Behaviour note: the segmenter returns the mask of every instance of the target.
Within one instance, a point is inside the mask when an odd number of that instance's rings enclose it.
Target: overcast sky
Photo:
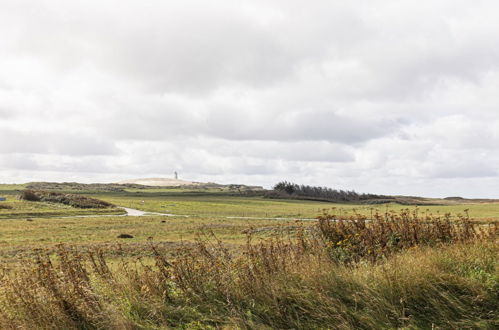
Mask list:
[[[499,197],[499,5],[497,1],[421,0],[298,1],[156,0],[140,1],[0,0],[0,182],[55,181],[111,182],[138,177],[171,177],[176,169],[182,179],[270,186],[280,180],[374,193],[437,196]]]

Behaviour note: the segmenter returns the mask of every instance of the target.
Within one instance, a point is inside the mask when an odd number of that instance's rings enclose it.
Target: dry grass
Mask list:
[[[438,219],[404,213],[397,215],[375,216],[370,223],[361,217],[339,221],[335,216],[323,215],[315,230],[298,230],[295,236],[278,236],[253,244],[250,235],[244,248],[233,252],[215,238],[198,240],[196,246],[181,246],[171,258],[166,257],[167,253],[151,242],[152,261],[123,259],[119,265],[110,265],[102,250],[80,251],[60,245],[54,257],[40,250],[34,259],[25,260],[17,267],[1,269],[0,326],[7,329],[86,329],[235,328],[258,329],[283,328],[305,329],[324,328],[346,329],[401,328],[493,328],[498,326],[499,277],[496,256],[499,251],[495,227],[480,228],[464,218],[462,223],[451,223],[444,218]],[[368,249],[375,249],[379,253],[375,259]],[[397,244],[390,243],[395,234]]]
[[[499,227],[497,223],[492,223],[485,225],[480,225],[472,221],[467,214],[451,220],[451,214],[442,215],[419,214],[418,209],[411,210],[405,209],[399,213],[387,212],[383,214],[376,212],[369,217],[359,214],[345,218],[338,217],[337,215],[326,213],[319,217],[319,222],[318,226],[321,236],[326,242],[327,249],[334,258],[345,262],[358,261],[365,258],[371,261],[375,261],[395,252],[417,246],[433,246],[443,243],[449,243],[464,242],[474,240],[484,240],[497,237]]]

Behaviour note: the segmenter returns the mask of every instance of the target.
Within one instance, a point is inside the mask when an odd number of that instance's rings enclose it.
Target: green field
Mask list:
[[[422,213],[443,214],[449,213],[454,216],[468,212],[470,217],[477,220],[499,220],[499,202],[477,202],[464,200],[460,202],[435,199],[431,201],[440,205],[407,206],[394,203],[376,205],[356,204],[346,204],[300,200],[268,199],[261,196],[248,197],[219,189],[211,189],[207,190],[195,189],[147,188],[149,189],[127,189],[123,192],[103,192],[77,191],[83,194],[110,202],[118,206],[138,209],[146,211],[182,215],[210,217],[230,217],[291,218],[314,218],[319,215],[325,210],[346,216],[358,213],[368,216],[373,212],[398,212],[403,209],[417,210]],[[93,211],[72,209],[68,207],[51,204],[20,202],[16,198],[26,185],[0,185],[0,196],[8,197],[8,201],[2,203],[15,205],[13,210],[0,210],[0,216],[17,213],[22,214],[52,213],[57,213],[61,215],[86,214]]]
[[[76,245],[83,248],[98,247],[111,251],[115,250],[118,244],[128,246],[130,255],[141,255],[152,240],[159,244],[175,247],[182,243],[192,243],[201,235],[209,233],[214,234],[223,241],[237,245],[244,243],[247,235],[246,231],[261,227],[296,226],[297,221],[292,218],[314,217],[329,205],[325,203],[290,201],[273,201],[257,197],[251,198],[232,196],[218,192],[199,192],[172,190],[161,190],[153,189],[149,192],[107,193],[86,193],[94,197],[111,202],[115,205],[147,211],[163,213],[173,213],[179,216],[165,216],[151,215],[138,217],[118,215],[113,217],[112,213],[124,213],[122,209],[78,209],[60,204],[22,201],[17,199],[17,186],[3,187],[1,196],[7,197],[7,201],[0,203],[12,207],[8,209],[0,209],[0,218],[2,222],[0,229],[0,248],[1,258],[5,260],[14,260],[18,257],[28,255],[35,249],[42,248],[52,249],[60,243]],[[121,234],[133,235],[132,239],[121,239],[116,237]],[[268,233],[264,232],[258,236],[267,237]],[[310,225],[309,221],[303,222],[303,226]],[[240,217],[256,217],[254,220]]]
[[[99,193],[89,194],[93,197],[107,201],[119,206],[154,212],[203,217],[248,217],[271,218],[314,218],[319,215],[325,210],[346,216],[358,213],[368,216],[373,212],[383,213],[405,209],[417,210],[422,213],[443,214],[449,213],[455,216],[462,214],[467,210],[471,218],[478,220],[499,220],[499,203],[469,203],[441,205],[415,206],[405,206],[394,203],[379,205],[344,204],[297,200],[279,200],[256,197],[233,196],[225,193],[195,192],[177,192],[160,191],[133,193]],[[0,217],[19,216],[81,215],[94,213],[96,211],[76,209],[62,205],[26,202],[17,200],[15,191],[4,191],[2,195],[7,197],[8,201],[2,203],[13,206],[12,210],[0,209]],[[102,212],[111,213],[116,210],[107,210]]]
[[[466,214],[464,210],[468,210],[469,216],[477,220],[499,220],[499,203],[447,203],[447,205],[407,206],[393,203],[378,205],[344,204],[298,200],[267,199],[262,197],[254,197],[232,196],[220,193],[194,193],[163,192],[143,193],[121,195],[97,195],[96,197],[113,203],[117,205],[154,212],[169,213],[181,215],[212,216],[266,217],[275,218],[315,218],[325,210],[346,216],[358,213],[368,216],[373,212],[383,213],[392,211],[397,212],[408,208],[412,210],[418,209],[421,213],[442,214],[449,213],[454,216]]]
[[[0,196],[7,197],[7,201],[0,202],[0,250],[4,259],[29,254],[35,248],[52,248],[60,243],[74,244],[84,247],[97,246],[112,250],[116,244],[129,245],[135,249],[134,255],[138,255],[151,240],[166,245],[176,246],[181,242],[193,242],[200,233],[213,233],[222,240],[231,244],[241,244],[245,242],[247,231],[265,227],[273,228],[295,226],[299,224],[303,226],[311,225],[313,219],[325,211],[343,216],[349,216],[357,213],[370,217],[373,212],[383,213],[405,209],[417,210],[422,214],[440,214],[451,213],[455,217],[469,208],[469,214],[475,221],[486,222],[499,220],[499,203],[452,204],[448,205],[410,207],[394,204],[372,206],[368,205],[340,204],[312,201],[267,199],[260,196],[250,197],[233,195],[219,190],[143,189],[123,192],[83,192],[87,195],[107,201],[119,206],[151,212],[171,214],[176,216],[162,216],[154,215],[138,217],[125,217],[123,209],[79,209],[60,204],[22,201],[17,199],[19,192],[25,187],[21,185],[0,185]],[[257,237],[263,238],[267,237],[276,230],[259,230]],[[121,234],[133,235],[132,239],[121,239],[116,237]],[[7,205],[11,208],[1,208],[1,205]]]

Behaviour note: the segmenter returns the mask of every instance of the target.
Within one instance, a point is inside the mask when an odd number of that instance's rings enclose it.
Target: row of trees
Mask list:
[[[273,188],[273,190],[284,197],[294,197],[308,199],[324,200],[334,202],[350,202],[385,198],[386,196],[371,194],[360,194],[353,191],[338,190],[325,187],[312,186],[306,185],[300,185],[285,181],[283,181],[276,184]]]

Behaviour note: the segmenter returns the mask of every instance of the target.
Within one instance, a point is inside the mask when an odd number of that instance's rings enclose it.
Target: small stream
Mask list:
[[[123,207],[120,208],[124,209],[127,213],[122,216],[145,216],[152,215],[167,216],[171,217],[176,216],[181,216],[181,215],[170,214],[168,213],[163,213],[153,212],[143,211],[135,209]],[[185,215],[182,215],[182,216],[187,217],[189,217]]]

